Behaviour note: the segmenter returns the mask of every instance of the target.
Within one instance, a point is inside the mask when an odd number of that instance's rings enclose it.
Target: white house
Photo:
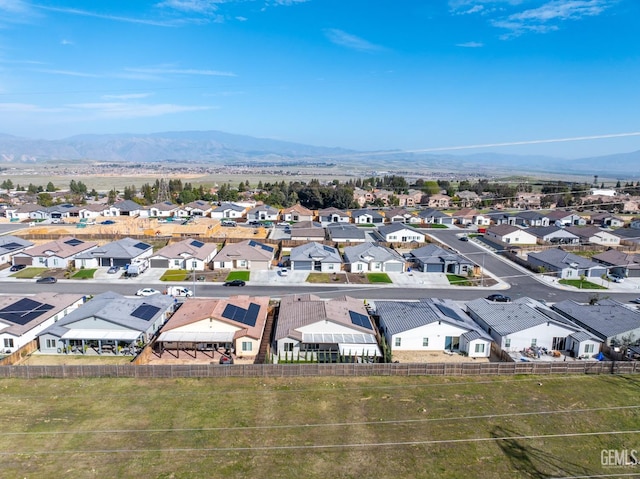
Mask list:
[[[363,272],[399,272],[401,273],[405,271],[405,260],[400,254],[390,248],[367,242],[358,245],[345,247],[344,252],[345,263],[350,272],[358,273]]]
[[[190,238],[168,245],[158,251],[150,257],[150,268],[177,269],[181,269],[199,271],[205,270],[210,264],[217,251],[217,243],[208,243],[195,239]]]
[[[392,224],[381,226],[377,228],[376,234],[381,240],[381,241],[393,243],[402,242],[402,243],[411,242],[424,243],[426,239],[425,235],[416,229],[401,223],[392,223]]]
[[[86,242],[74,237],[68,236],[43,244],[32,247],[14,255],[13,258],[13,264],[17,264],[50,268],[65,268],[79,256],[83,254],[88,254],[97,248],[98,244],[94,242]]]
[[[507,224],[494,225],[486,231],[485,236],[487,239],[491,239],[509,244],[520,245],[528,245],[537,243],[537,237],[519,227]]]

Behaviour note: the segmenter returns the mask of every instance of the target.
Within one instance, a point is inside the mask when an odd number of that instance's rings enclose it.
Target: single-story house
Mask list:
[[[209,215],[213,208],[211,204],[207,201],[201,200],[196,200],[180,207],[176,211],[176,217],[205,217]]]
[[[634,218],[632,218],[630,222],[629,227],[633,229],[640,229],[640,218],[636,217]]]
[[[404,255],[406,260],[412,264],[419,271],[426,273],[445,273],[466,276],[473,271],[474,265],[472,261],[461,255],[442,248],[434,244],[430,244],[410,251]]]
[[[290,254],[291,271],[311,271],[328,272],[332,273],[341,271],[342,267],[342,259],[340,253],[336,248],[315,242],[311,242],[306,244],[292,248]]]
[[[392,209],[385,212],[385,218],[387,223],[396,223],[421,224],[421,219],[417,215],[403,208],[395,208],[397,209]]]
[[[497,241],[508,244],[519,245],[529,245],[537,243],[537,238],[526,230],[519,227],[507,224],[501,224],[490,227],[486,232],[484,236],[488,239]]]
[[[320,223],[309,221],[300,221],[302,222],[295,223],[291,225],[289,230],[290,234],[290,239],[296,241],[324,241],[326,238],[326,232]]]
[[[176,216],[177,211],[179,206],[169,201],[162,202],[156,203],[147,208],[148,214],[149,217],[166,218]]]
[[[583,217],[574,212],[569,211],[557,210],[553,210],[545,214],[549,220],[549,224],[558,226],[562,227],[569,226],[584,226],[587,224],[587,220]]]
[[[492,338],[480,328],[454,301],[446,299],[427,298],[419,301],[374,301],[375,315],[379,316],[380,331],[393,353],[403,351],[458,351],[466,353],[470,357],[490,357]]]
[[[233,203],[222,203],[221,205],[213,209],[210,214],[211,218],[218,219],[234,219],[243,218],[247,207]]]
[[[462,208],[453,215],[454,222],[458,224],[465,225],[473,224],[473,219],[478,213],[477,209],[469,208]]]
[[[0,265],[4,264],[11,263],[13,255],[22,252],[28,248],[35,246],[33,242],[24,239],[17,236],[9,235],[0,236]]]
[[[357,245],[345,247],[343,251],[346,269],[352,273],[369,272],[399,272],[401,273],[405,271],[405,261],[403,257],[393,249],[373,243],[368,242]]]
[[[328,239],[335,242],[340,243],[348,242],[353,243],[361,243],[366,241],[366,234],[364,230],[352,224],[338,223],[329,223],[326,228]]]
[[[422,224],[446,224],[450,225],[454,223],[454,218],[446,214],[441,211],[433,209],[425,209],[427,210],[422,210],[417,213],[417,217],[421,220]]]
[[[608,267],[609,273],[611,273],[623,277],[629,277],[640,278],[640,254],[632,254],[616,250],[617,249],[609,249],[606,251],[593,256],[592,259],[593,260]]]
[[[102,215],[111,217],[116,216],[140,216],[143,209],[141,205],[132,200],[122,200],[104,208]]]
[[[610,213],[595,213],[590,216],[590,223],[601,227],[605,227],[618,228],[623,227],[625,223],[623,219],[615,216]]]
[[[380,226],[377,229],[376,234],[382,242],[396,243],[400,242],[405,243],[413,242],[424,243],[427,236],[411,226],[399,223],[393,223],[388,225]]]
[[[71,236],[67,236],[44,244],[34,246],[24,251],[13,256],[13,264],[51,268],[66,268],[78,257],[84,254],[89,254],[97,248],[98,244],[94,242],[86,242]]]
[[[563,228],[553,225],[549,226],[529,227],[526,231],[545,243],[558,244],[579,244],[580,240],[578,236],[575,235]]]
[[[123,267],[129,264],[147,261],[153,254],[153,246],[147,243],[128,237],[109,243],[80,254],[75,257],[75,264],[76,268],[89,268],[118,266]]]
[[[288,208],[283,209],[280,213],[280,217],[283,221],[290,222],[313,221],[315,216],[313,211],[306,208],[299,204],[296,204]]]
[[[213,358],[215,352],[222,354],[227,352],[244,359],[253,359],[258,354],[265,328],[269,303],[269,297],[232,296],[224,299],[193,298],[183,303],[162,328],[155,343],[161,357],[165,352],[180,358],[180,351],[196,351]],[[197,355],[184,354],[184,357],[192,357]]]
[[[377,211],[368,209],[359,209],[351,211],[351,216],[353,223],[358,224],[384,224],[384,216]]]
[[[514,212],[509,214],[508,223],[513,225],[527,227],[542,227],[549,226],[549,220],[547,216],[539,212],[527,210],[525,211]]]
[[[596,354],[600,351],[601,340],[591,334],[586,334],[583,328],[565,319],[541,303],[530,298],[524,297],[508,303],[497,303],[481,298],[467,302],[467,311],[471,317],[486,333],[490,335],[501,350],[510,353],[531,349],[535,351],[546,350],[563,352],[567,355],[578,357],[589,357]]]
[[[217,243],[209,243],[195,239],[188,238],[179,242],[168,245],[158,251],[149,258],[149,265],[151,268],[174,269],[179,269],[201,271],[205,270],[210,264],[217,251]]]
[[[620,238],[611,233],[594,226],[589,227],[566,227],[567,231],[579,237],[582,244],[588,243],[609,246],[616,246],[620,244]]]
[[[20,295],[14,295],[0,296],[0,343],[3,353],[8,354],[14,352],[35,339],[38,334],[83,304],[86,296],[79,294],[72,294],[45,292],[40,292],[36,297]]]
[[[15,222],[28,220],[31,219],[46,219],[41,217],[31,216],[38,211],[42,211],[42,207],[38,205],[29,203],[17,206],[10,206],[5,209],[5,215],[9,221]]]
[[[255,240],[247,240],[237,243],[228,243],[213,257],[213,269],[240,269],[257,271],[270,269],[275,253],[275,247],[260,242]]]
[[[104,205],[100,204],[88,204],[82,206],[78,208],[78,217],[82,219],[92,219],[97,217],[102,216],[104,209]]]
[[[350,223],[350,216],[345,212],[333,207],[325,209],[318,210],[318,217],[321,223]]]
[[[539,252],[528,253],[528,262],[533,266],[547,273],[555,273],[559,279],[578,279],[582,276],[589,278],[601,278],[607,271],[606,267],[587,258],[566,252],[560,248],[554,248]]]
[[[280,360],[296,360],[326,362],[374,362],[383,355],[377,343],[375,326],[370,318],[363,301],[346,296],[328,300],[324,300],[314,295],[305,295],[287,295],[282,298],[272,340],[272,351],[274,363]]]
[[[127,297],[114,292],[107,292],[98,295],[62,318],[38,334],[40,352],[50,354],[121,354],[141,343],[147,343],[162,326],[176,307],[176,301],[172,296],[158,294],[146,297]]]
[[[246,217],[248,221],[277,221],[279,216],[279,210],[275,208],[268,205],[260,205],[251,209],[247,212]]]

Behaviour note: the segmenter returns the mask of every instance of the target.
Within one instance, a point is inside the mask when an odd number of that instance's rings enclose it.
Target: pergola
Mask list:
[[[83,353],[90,342],[97,342],[98,346],[97,353],[101,354],[106,350],[111,350],[117,354],[119,346],[130,346],[140,338],[143,334],[142,332],[133,330],[103,330],[81,329],[71,329],[64,333],[60,339],[64,342],[65,350],[68,351],[72,341],[76,344],[81,341]]]
[[[219,344],[223,344],[228,347],[232,345],[235,332],[195,331],[187,331],[171,330],[161,333],[155,343],[161,345],[160,358],[165,350],[165,344],[170,343],[175,344],[175,348],[176,353],[175,357],[178,358],[181,350],[195,358],[198,350],[207,355],[206,350],[211,348],[207,345]],[[188,350],[193,350],[194,354],[189,354]],[[213,359],[213,349],[210,356]]]

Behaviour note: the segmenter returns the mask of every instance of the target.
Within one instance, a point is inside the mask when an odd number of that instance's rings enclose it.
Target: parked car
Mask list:
[[[223,227],[236,227],[237,225],[238,224],[234,221],[228,220],[224,220],[220,222]]]
[[[157,294],[161,294],[161,292],[153,288],[142,288],[144,289],[140,289],[135,293],[136,295],[137,296],[151,296]]]
[[[245,281],[237,279],[235,280],[226,281],[223,285],[226,286],[237,286],[242,287],[246,285]]]
[[[279,226],[288,227],[291,225],[287,222],[279,222],[275,224],[277,225],[275,226]]]
[[[637,298],[636,298],[630,301],[631,302],[636,304],[640,304],[640,297],[639,297]]]
[[[54,277],[47,276],[49,277],[42,277],[36,280],[36,283],[52,284],[57,282],[57,279]]]
[[[107,272],[109,274],[113,274],[117,273],[120,269],[120,267],[118,266],[113,266],[109,268]]]
[[[467,236],[463,236],[459,238],[460,241],[467,242],[469,241],[469,238]]]
[[[279,272],[280,276],[288,276],[288,269],[286,268],[281,268]]]
[[[608,277],[610,280],[611,281],[616,283],[620,283],[624,281],[624,278],[621,276],[614,274],[609,274]]]
[[[486,299],[496,302],[510,302],[511,298],[502,294],[491,294],[493,295],[489,295]]]
[[[19,271],[27,267],[26,266],[26,265],[21,264],[17,264],[10,267],[10,271],[13,272]]]
[[[110,225],[115,224],[115,221],[111,220],[107,220],[103,221],[99,224],[106,225]]]

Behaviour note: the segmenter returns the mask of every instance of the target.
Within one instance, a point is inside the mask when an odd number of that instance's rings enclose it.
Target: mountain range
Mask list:
[[[495,174],[542,173],[613,176],[622,179],[640,177],[640,151],[596,157],[575,159],[493,153],[461,155],[412,153],[400,150],[380,151],[358,151],[335,147],[323,147],[214,131],[175,131],[146,134],[123,134],[79,135],[59,140],[32,139],[0,134],[0,163],[35,163],[73,161],[119,162],[133,162],[137,163],[173,161],[227,165],[248,164],[254,165],[295,163],[299,164],[332,163],[360,169],[395,171],[417,170],[418,169],[455,172],[466,172],[471,171]]]

